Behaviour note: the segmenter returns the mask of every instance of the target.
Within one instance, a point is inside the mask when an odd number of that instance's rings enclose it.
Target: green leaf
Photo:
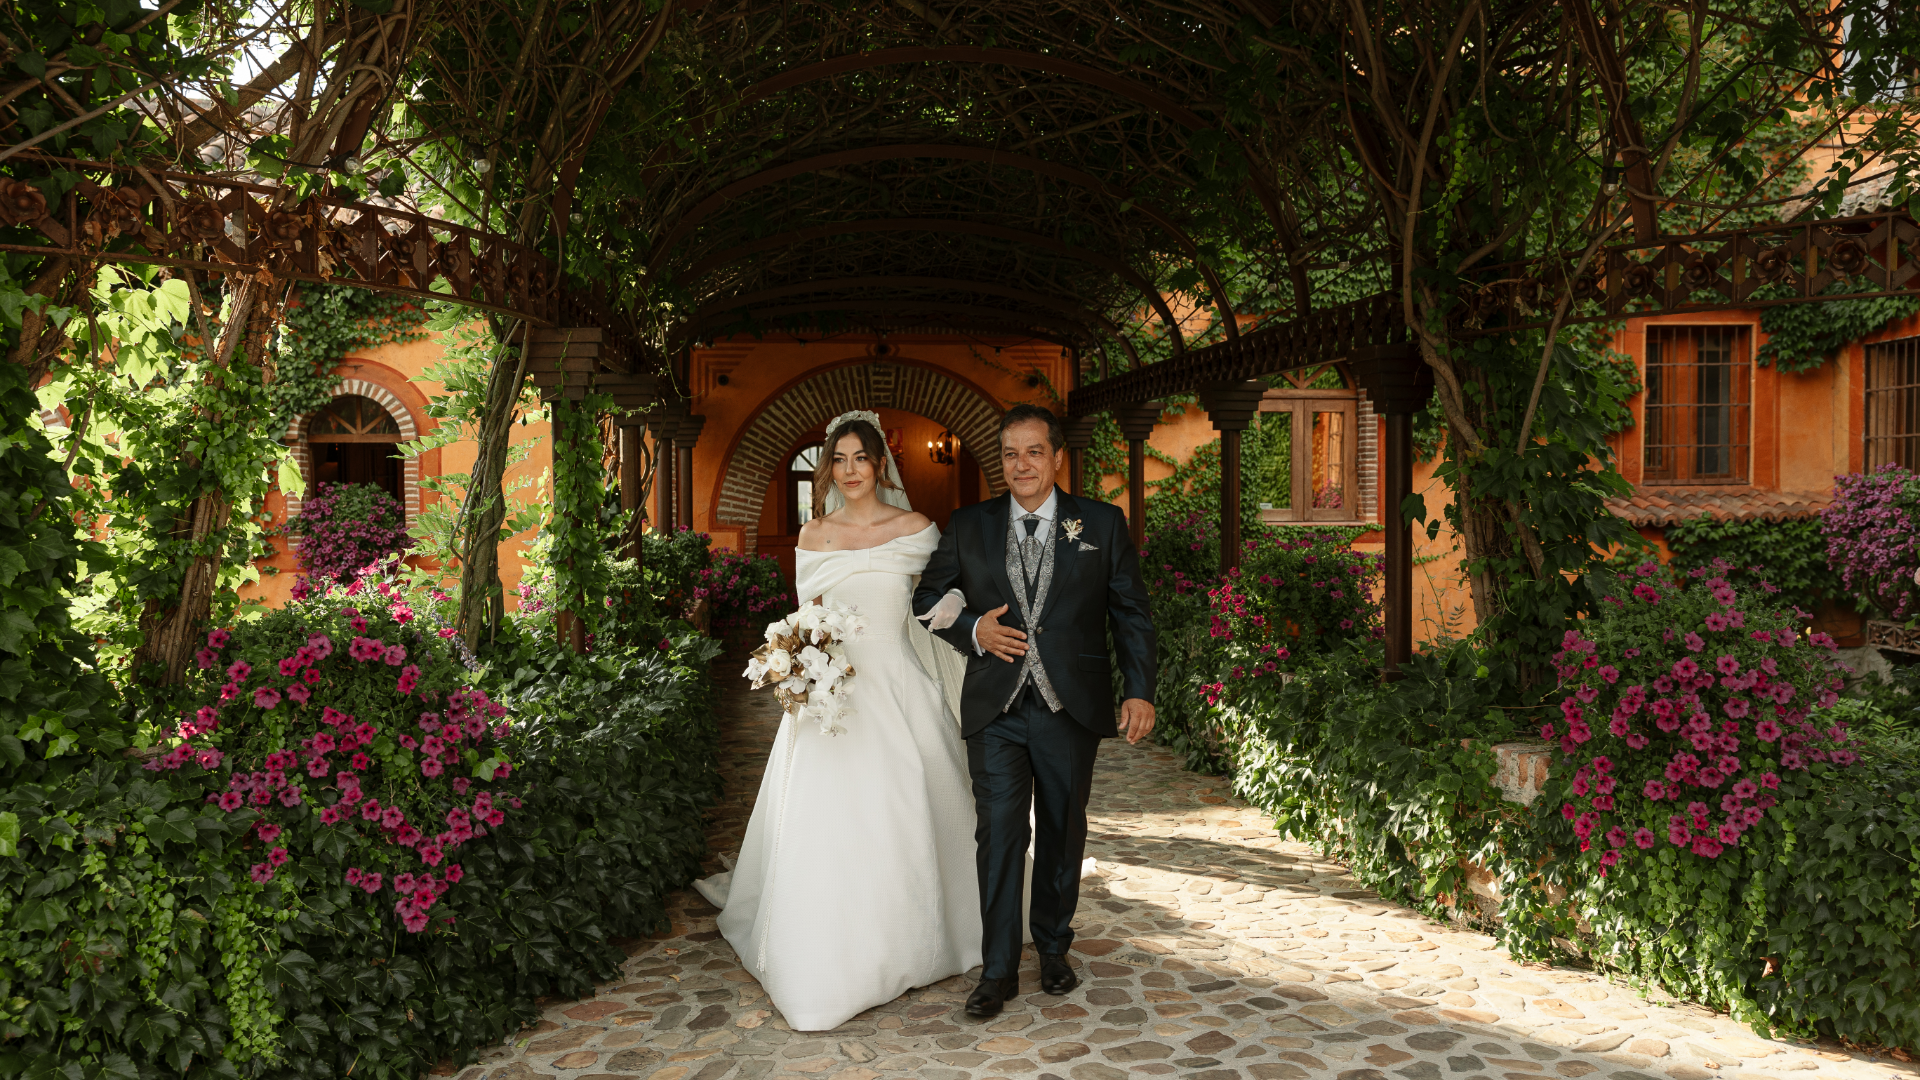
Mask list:
[[[150,839],[159,844],[174,843],[191,843],[195,838],[197,830],[192,811],[177,806],[164,816],[147,816],[143,821]]]
[[[20,838],[20,820],[17,814],[10,811],[0,812],[0,857],[16,857],[18,853],[18,842]],[[17,740],[13,740],[17,746]]]
[[[0,547],[0,587],[10,586],[17,576],[27,570],[27,565],[25,560],[17,549],[10,547]]]
[[[16,911],[13,918],[14,925],[23,930],[36,931],[52,934],[68,919],[67,909],[58,899],[24,901]]]
[[[0,610],[0,651],[24,655],[27,651],[26,646],[38,637],[33,621],[24,613],[15,609]]]

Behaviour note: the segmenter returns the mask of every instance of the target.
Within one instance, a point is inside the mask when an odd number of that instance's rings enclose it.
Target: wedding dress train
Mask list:
[[[855,673],[843,735],[826,736],[815,726],[783,718],[734,870],[695,884],[721,910],[719,929],[795,1030],[824,1031],[912,989],[964,972],[981,963],[981,927],[974,855],[974,807],[959,725],[928,665],[959,661],[915,648],[911,585],[937,544],[939,530],[931,525],[920,533],[858,551],[795,551],[798,593],[856,606],[868,619],[868,631],[847,647]]]

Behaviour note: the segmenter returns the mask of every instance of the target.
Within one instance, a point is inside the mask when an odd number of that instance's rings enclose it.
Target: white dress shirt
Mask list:
[[[1053,487],[1042,505],[1032,512],[1022,507],[1011,492],[1006,497],[1010,502],[1012,527],[1021,530],[1024,536],[1024,526],[1019,524],[1025,515],[1031,513],[1040,518],[1033,535],[1044,539],[1051,536],[1050,527],[1057,513],[1057,497],[1060,489]],[[978,640],[978,619],[971,632],[977,655],[985,655],[985,650]]]

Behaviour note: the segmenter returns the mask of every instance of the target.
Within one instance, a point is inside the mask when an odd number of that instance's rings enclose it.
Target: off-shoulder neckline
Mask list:
[[[937,530],[937,525],[931,522],[927,527],[914,533],[892,538],[880,544],[864,548],[850,549],[808,549],[795,547],[796,554],[801,553],[826,555],[827,554],[855,553],[879,550],[891,544],[923,535],[927,530]]]

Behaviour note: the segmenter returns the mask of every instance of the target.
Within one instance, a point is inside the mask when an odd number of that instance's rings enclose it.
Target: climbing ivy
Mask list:
[[[65,410],[67,424],[49,431],[59,458],[76,481],[71,520],[96,523],[99,542],[71,594],[74,623],[95,638],[108,664],[122,663],[140,644],[140,618],[150,602],[171,602],[194,556],[214,552],[220,559],[211,617],[224,620],[238,603],[238,587],[259,577],[253,561],[262,553],[266,534],[265,497],[277,481],[281,490],[299,492],[301,480],[290,453],[258,419],[269,413],[262,375],[238,348],[225,366],[213,361],[192,317],[188,285],[179,277],[163,281],[122,270],[103,271],[86,316],[70,323],[73,342],[38,393],[41,408]],[[227,518],[196,540],[189,519],[197,498],[216,491],[231,508]]]
[[[1896,296],[1781,305],[1762,308],[1760,327],[1769,339],[1755,353],[1756,362],[1763,366],[1771,364],[1784,373],[1798,373],[1813,370],[1834,358],[1840,348],[1883,329],[1890,323],[1920,312],[1920,298]],[[1837,281],[1824,290],[1827,295],[1856,290],[1859,286],[1846,281]]]
[[[307,284],[300,287],[296,300],[288,304],[275,351],[273,379],[268,388],[275,432],[283,433],[296,418],[320,410],[333,398],[338,379],[331,370],[352,351],[388,343],[418,340],[426,336],[427,312],[399,296],[345,286]]]
[[[554,507],[545,531],[551,542],[547,549],[553,580],[553,594],[556,607],[579,614],[592,630],[602,621],[610,588],[610,567],[604,555],[608,547],[609,529],[599,515],[605,489],[603,446],[597,417],[614,406],[610,395],[591,393],[582,400],[557,399],[552,408],[554,440]]]
[[[1779,590],[1779,599],[1810,611],[1824,598],[1846,596],[1844,584],[1827,560],[1827,544],[1818,519],[1773,522],[1728,520],[1699,516],[1669,527],[1664,535],[1673,554],[1672,565],[1681,570],[1712,566],[1717,559],[1731,565],[1724,575],[1738,587],[1758,587],[1762,581]]]

